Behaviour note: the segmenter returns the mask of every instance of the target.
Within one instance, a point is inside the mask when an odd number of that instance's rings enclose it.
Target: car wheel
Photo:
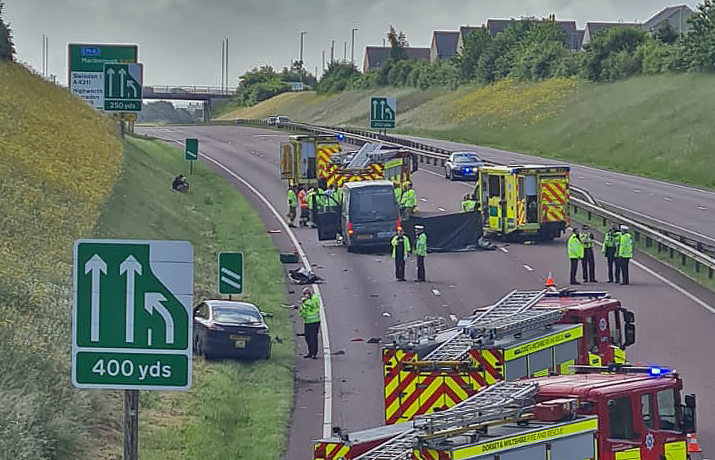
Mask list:
[[[271,358],[272,350],[272,346],[269,344],[267,349],[263,357],[263,359],[267,359],[266,360]]]
[[[206,359],[208,359],[209,355],[205,349],[201,340],[199,337],[197,337],[195,346],[197,355],[202,356]]]

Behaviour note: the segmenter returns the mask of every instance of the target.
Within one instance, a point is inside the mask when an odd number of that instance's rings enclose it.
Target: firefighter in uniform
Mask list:
[[[293,187],[292,186],[288,188],[287,197],[287,201],[288,211],[287,215],[288,219],[288,223],[290,227],[295,227],[294,221],[295,221],[298,202],[297,196]]]
[[[604,236],[604,241],[602,247],[602,252],[607,259],[608,271],[608,283],[614,283],[614,268],[615,270],[615,279],[616,283],[620,282],[620,276],[616,262],[616,254],[621,233],[615,223]]]
[[[412,187],[410,182],[406,182],[403,187],[404,189],[401,195],[401,200],[400,204],[402,215],[404,220],[409,220],[414,213],[417,205],[417,198],[416,193]]]
[[[395,276],[398,281],[405,281],[405,265],[408,255],[411,251],[411,246],[409,237],[405,235],[401,227],[391,241],[392,251],[392,257],[395,263]]]
[[[578,285],[582,284],[577,281],[577,272],[579,260],[583,259],[584,253],[583,245],[579,236],[578,228],[573,228],[572,233],[568,241],[567,247],[568,251],[568,255],[570,262],[570,284],[574,285]]]
[[[415,254],[417,258],[417,282],[426,282],[425,265],[424,260],[427,254],[427,236],[424,232],[424,227],[421,225],[415,225],[416,238],[414,255]]]
[[[629,262],[633,255],[633,242],[631,232],[630,234],[629,229],[625,224],[620,226],[621,233],[618,250],[619,263],[621,279],[621,285],[629,285]]]
[[[468,212],[472,212],[475,210],[477,202],[476,201],[471,194],[467,193],[463,197],[461,205],[461,212],[465,213]]]
[[[299,312],[304,322],[304,334],[308,349],[308,353],[303,357],[308,358],[316,358],[318,349],[318,334],[320,327],[320,302],[316,294],[312,293],[310,287],[304,287],[302,302]]]
[[[584,255],[582,262],[582,270],[583,282],[598,282],[595,278],[595,262],[593,248],[593,241],[594,235],[589,232],[590,227],[587,225],[583,225],[580,235],[580,239],[583,245]]]
[[[298,195],[298,199],[300,207],[301,212],[299,221],[300,227],[306,227],[310,217],[310,213],[308,201],[307,196],[308,193],[306,189],[307,187],[306,185],[299,190]]]

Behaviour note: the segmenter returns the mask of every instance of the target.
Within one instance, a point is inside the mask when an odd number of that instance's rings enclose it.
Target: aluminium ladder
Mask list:
[[[388,327],[387,337],[390,342],[403,346],[411,344],[419,344],[422,339],[434,340],[439,333],[447,329],[447,325],[446,320],[442,317],[432,317],[428,316],[423,319],[407,322]]]
[[[417,447],[422,438],[435,439],[440,437],[439,433],[452,428],[471,430],[474,424],[480,423],[500,421],[519,415],[534,405],[535,397],[538,392],[538,383],[510,382],[503,381],[483,390],[459,404],[447,410],[427,415],[418,416],[413,423],[413,428],[358,456],[355,460],[408,460],[412,458],[413,449]]]
[[[347,167],[349,169],[362,169],[366,167],[371,162],[370,154],[380,150],[382,147],[382,142],[373,142],[371,143],[367,143],[362,146],[348,164]]]
[[[465,330],[489,329],[492,324],[498,324],[508,318],[518,320],[521,316],[511,317],[529,310],[545,295],[546,290],[536,291],[523,291],[513,290],[484,312],[480,314],[468,324]],[[461,359],[472,347],[473,338],[464,331],[460,331],[425,357],[423,361],[456,361]]]

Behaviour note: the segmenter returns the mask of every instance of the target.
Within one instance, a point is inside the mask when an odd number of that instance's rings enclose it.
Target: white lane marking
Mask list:
[[[530,266],[526,264],[524,264],[523,267],[528,271],[533,271],[534,269]]]
[[[507,248],[503,247],[498,248],[502,251],[502,252],[507,253],[509,252]]]
[[[634,189],[633,192],[636,193],[641,193],[641,190],[639,189]]]
[[[604,183],[608,186],[612,186],[613,184],[612,182],[608,182],[608,181]]]
[[[715,314],[715,308],[688,291],[684,288],[673,282],[634,259],[631,259],[631,263],[657,279],[685,296],[711,313]],[[593,240],[600,246],[602,246],[601,241]]]
[[[586,176],[579,176],[579,179],[586,179]]]
[[[321,323],[321,332],[323,343],[324,377],[324,398],[323,421],[323,437],[326,438],[332,436],[332,382],[331,378],[332,372],[331,354],[329,340],[327,321],[325,313],[325,304],[318,285],[312,285],[313,289],[319,299],[322,308],[320,309]],[[270,202],[266,197],[247,181],[224,165],[204,153],[203,157],[225,171],[245,186],[263,202],[277,219],[283,227],[286,233],[297,250],[305,268],[308,270],[312,269],[310,263],[297,238],[292,230],[284,220],[281,214]]]
[[[668,196],[664,197],[664,200],[667,201],[671,202],[674,200],[670,197],[666,197]]]
[[[436,208],[438,209],[438,211],[442,212],[446,212],[446,209],[445,209],[441,207]]]
[[[699,204],[698,209],[703,210],[707,210],[707,207],[700,205]]]
[[[428,201],[424,198],[419,198],[419,200],[423,202],[427,202]]]

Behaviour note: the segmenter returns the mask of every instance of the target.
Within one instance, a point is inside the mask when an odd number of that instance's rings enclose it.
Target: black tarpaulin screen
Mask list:
[[[428,252],[448,252],[455,251],[476,250],[479,238],[483,235],[480,213],[474,212],[440,215],[427,217],[415,216],[403,224],[406,233],[410,238],[411,242],[415,241],[414,225],[421,225],[425,227],[425,232],[428,237]]]

